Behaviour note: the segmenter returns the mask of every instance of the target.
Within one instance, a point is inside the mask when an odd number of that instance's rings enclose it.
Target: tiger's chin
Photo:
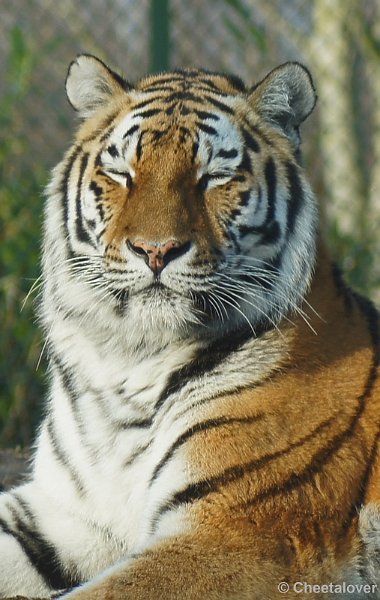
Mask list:
[[[205,341],[222,337],[244,329],[251,331],[252,335],[256,337],[272,323],[271,319],[264,323],[261,315],[249,310],[249,306],[243,306],[237,311],[229,310],[229,307],[223,307],[223,311],[215,306],[209,298],[206,292],[202,293],[191,292],[183,293],[160,284],[154,284],[136,292],[126,291],[122,294],[118,294],[118,304],[115,312],[126,326],[128,344],[137,348],[148,348],[154,351],[169,344],[191,339],[201,341]]]
[[[171,343],[192,338],[201,338],[211,333],[205,329],[205,321],[213,330],[213,320],[195,304],[193,299],[173,291],[163,286],[148,289],[136,294],[130,294],[119,308],[123,312],[123,316],[128,324],[128,339],[137,346],[144,346],[148,345],[151,347],[164,346]],[[214,329],[218,327],[217,322]]]

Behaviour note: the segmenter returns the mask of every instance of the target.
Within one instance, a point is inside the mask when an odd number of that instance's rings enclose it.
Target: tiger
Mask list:
[[[44,416],[37,436],[31,472],[22,484],[0,495],[0,595],[83,600],[258,600],[284,598],[380,598],[380,453],[379,314],[371,302],[349,288],[327,249],[317,203],[302,163],[299,128],[315,107],[317,97],[310,71],[298,62],[283,63],[249,88],[238,76],[199,69],[180,69],[146,76],[133,85],[94,56],[81,54],[70,65],[66,82],[67,98],[81,120],[73,143],[53,172],[46,193],[42,260],[43,292],[38,311],[46,342],[50,382]]]

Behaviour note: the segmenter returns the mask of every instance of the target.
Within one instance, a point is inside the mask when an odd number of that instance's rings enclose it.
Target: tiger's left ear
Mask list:
[[[295,62],[288,62],[274,69],[260,82],[253,87],[248,95],[254,109],[261,117],[269,123],[281,129],[287,136],[296,148],[299,144],[299,135],[298,130],[299,126],[311,113],[316,103],[317,97],[310,73],[303,65]]]
[[[123,94],[132,87],[121,77],[104,64],[101,60],[91,55],[83,54],[77,57],[75,61],[70,64],[66,80],[66,90],[68,99],[73,108],[78,111],[81,117],[86,118],[91,116],[100,108],[107,105],[110,101],[118,95]]]

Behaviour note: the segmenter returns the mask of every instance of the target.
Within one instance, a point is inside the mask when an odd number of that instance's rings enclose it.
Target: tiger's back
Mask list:
[[[295,583],[356,586],[356,598],[364,598],[377,587],[380,518],[378,514],[379,360],[378,314],[372,304],[349,290],[329,258],[319,234],[316,202],[299,161],[299,126],[313,108],[316,96],[308,72],[296,62],[281,66],[250,90],[237,78],[201,71],[181,71],[149,77],[132,87],[95,58],[82,55],[70,68],[67,83],[68,98],[84,120],[74,144],[54,172],[49,188],[45,223],[43,320],[51,363],[52,383],[46,415],[40,430],[32,480],[2,497],[0,508],[0,550],[5,570],[0,576],[0,594],[44,595],[91,580],[66,597],[90,598],[222,600],[283,597],[280,582],[290,585],[286,597],[320,598],[320,592],[293,587]]]

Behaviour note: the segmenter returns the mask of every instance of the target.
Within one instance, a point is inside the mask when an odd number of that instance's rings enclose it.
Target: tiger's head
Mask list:
[[[312,111],[317,97],[308,70],[297,63],[287,63],[275,69],[259,83],[248,89],[238,77],[199,70],[181,70],[149,76],[132,86],[95,57],[81,54],[70,66],[66,84],[68,99],[83,120],[74,144],[55,171],[48,191],[50,198],[47,210],[45,269],[59,274],[56,264],[66,261],[65,303],[76,309],[92,303],[94,320],[98,311],[109,310],[118,323],[127,322],[129,332],[170,332],[174,336],[187,336],[192,331],[206,336],[249,326],[255,334],[276,324],[286,315],[300,305],[309,286],[315,260],[316,214],[315,202],[299,162],[299,125]]]

